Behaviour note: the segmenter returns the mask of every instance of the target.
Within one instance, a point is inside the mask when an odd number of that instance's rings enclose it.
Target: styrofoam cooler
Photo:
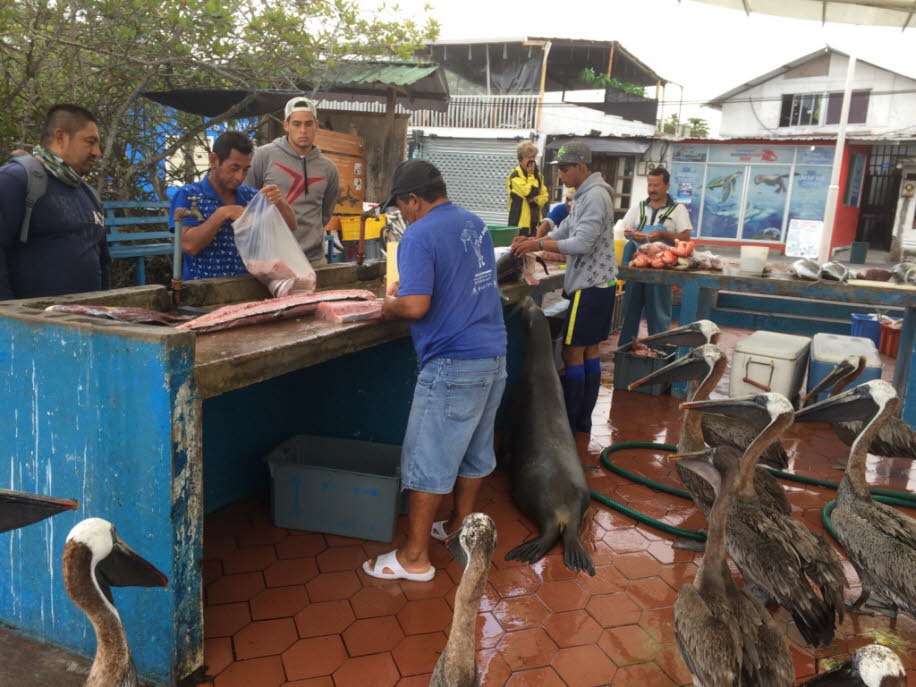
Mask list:
[[[738,342],[732,356],[729,392],[730,396],[734,397],[770,391],[779,393],[794,401],[800,389],[805,373],[810,344],[810,338],[767,331],[757,331]]]
[[[860,355],[866,357],[866,366],[861,375],[847,389],[865,382],[881,378],[881,360],[874,343],[870,338],[822,333],[813,336],[806,389],[810,391],[832,371],[836,364],[852,355]],[[820,391],[816,398],[818,402],[827,398],[830,388]]]

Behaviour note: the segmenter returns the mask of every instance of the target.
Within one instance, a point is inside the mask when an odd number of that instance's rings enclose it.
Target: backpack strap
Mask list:
[[[20,243],[26,243],[28,239],[32,210],[37,201],[45,194],[47,187],[47,174],[43,165],[32,155],[21,155],[13,157],[10,161],[19,164],[27,171],[27,185],[22,223],[20,229]]]

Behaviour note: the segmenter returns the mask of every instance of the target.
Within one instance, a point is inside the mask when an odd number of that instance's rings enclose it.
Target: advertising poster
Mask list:
[[[866,163],[866,155],[858,153],[852,153],[852,159],[851,170],[847,182],[846,197],[843,203],[847,206],[856,207],[860,206]]]
[[[709,165],[705,188],[705,195],[703,219],[701,235],[705,237],[728,238],[738,238],[738,222],[746,165]]]
[[[673,145],[673,155],[672,160],[675,162],[705,162],[707,159],[707,154],[708,146],[704,145],[686,144]]]
[[[750,167],[748,191],[746,197],[742,238],[749,240],[781,241],[783,217],[791,179],[791,166],[757,165]]]
[[[731,163],[735,164],[744,163],[771,163],[792,164],[795,156],[795,146],[779,146],[737,145],[735,146],[712,146],[709,158],[711,162]]]
[[[789,223],[786,241],[785,255],[793,257],[800,257],[816,259],[818,255],[823,227],[823,221],[792,219]]]
[[[833,163],[835,150],[833,146],[802,146],[798,147],[797,165],[832,165]]]
[[[798,219],[823,221],[826,201],[831,172],[831,167],[795,166],[795,176],[792,181],[792,194],[789,211],[789,220]]]
[[[703,187],[705,164],[694,164],[674,163],[671,167],[671,174],[670,193],[673,199],[686,207],[693,227],[698,227]]]

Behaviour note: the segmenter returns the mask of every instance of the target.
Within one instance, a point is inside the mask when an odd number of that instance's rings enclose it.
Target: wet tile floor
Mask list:
[[[459,569],[443,546],[433,541],[431,554],[438,571],[433,582],[385,582],[366,576],[359,566],[367,558],[391,549],[393,545],[277,528],[271,524],[263,499],[236,504],[206,518],[204,554],[206,687],[424,687],[447,638]],[[505,553],[535,532],[511,502],[507,474],[497,471],[484,485],[478,507],[497,522],[499,541],[478,615],[478,662],[482,685],[660,687],[692,684],[675,644],[672,608],[679,585],[694,578],[700,555],[672,548],[673,538],[594,503],[582,533],[597,567],[597,575],[573,574],[563,566],[559,546],[535,566],[503,561]],[[651,441],[676,444],[680,420],[676,398],[612,390],[615,335],[602,348],[603,384],[590,437],[577,437],[590,488],[665,522],[696,530],[706,524],[692,503],[633,484],[597,466],[602,447],[621,441]],[[844,658],[858,647],[878,639],[892,642],[908,666],[910,685],[916,685],[916,622],[902,616],[894,623],[883,617],[851,616],[842,623],[832,647],[814,652],[806,647],[784,611],[775,614],[785,624],[799,680],[826,669],[825,659]],[[842,474],[829,467],[848,452],[825,425],[792,427],[783,443],[794,457],[790,470],[836,482]],[[873,485],[916,491],[916,469],[910,460],[869,460],[869,478]],[[664,455],[643,450],[615,453],[616,464],[659,481],[680,485]],[[821,533],[820,511],[833,492],[786,485],[796,516]],[[747,330],[726,330],[719,345],[730,352]],[[847,564],[851,599],[858,595],[856,575]],[[406,519],[400,518],[397,543],[402,540]],[[727,376],[718,391],[727,392]]]

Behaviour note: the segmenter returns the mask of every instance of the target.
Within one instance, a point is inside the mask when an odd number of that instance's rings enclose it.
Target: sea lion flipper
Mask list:
[[[505,556],[505,560],[519,560],[533,563],[543,558],[556,541],[559,535],[559,529],[555,524],[537,538],[526,542],[508,552]]]
[[[586,572],[593,577],[596,573],[591,557],[582,544],[577,532],[571,528],[567,528],[563,535],[564,557],[564,564],[568,569]]]

